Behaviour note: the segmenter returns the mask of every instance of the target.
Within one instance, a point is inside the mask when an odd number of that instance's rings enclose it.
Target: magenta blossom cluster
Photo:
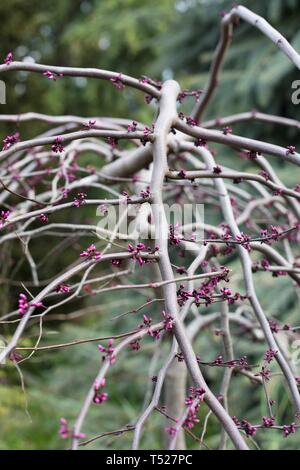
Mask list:
[[[127,126],[127,130],[130,134],[130,132],[135,132],[137,129],[138,123],[136,121],[132,121],[132,123]]]
[[[183,306],[189,298],[194,298],[194,302],[196,306],[199,306],[201,301],[202,300],[206,307],[207,306],[213,303],[215,294],[214,290],[218,283],[226,279],[228,272],[228,268],[221,266],[222,271],[223,271],[221,275],[217,275],[211,278],[207,281],[202,283],[199,288],[195,288],[191,291],[186,290],[184,284],[180,284],[177,293],[177,300],[179,305]],[[232,304],[241,297],[237,292],[233,297],[231,291],[227,288],[222,288],[221,291],[222,298],[228,302],[228,303]]]
[[[9,52],[5,58],[4,60],[4,64],[9,65],[11,64],[13,60],[13,56],[12,52]]]
[[[44,213],[43,213],[41,214],[40,214],[38,218],[40,222],[44,223],[48,223],[49,219],[48,215]]]
[[[171,331],[173,328],[175,322],[174,318],[171,314],[164,311],[162,311],[162,314],[164,318],[163,325],[164,323],[164,330],[167,331]]]
[[[173,245],[178,246],[180,243],[180,236],[178,232],[178,227],[177,223],[176,225],[171,224],[169,227],[169,236],[170,244]]]
[[[30,307],[34,307],[38,308],[43,307],[45,306],[41,303],[43,302],[29,302],[27,297],[24,293],[20,293],[18,302],[19,312],[21,315],[25,315]]]
[[[145,84],[149,84],[157,88],[157,89],[161,89],[162,87],[162,82],[160,80],[156,80],[146,75],[142,75],[142,76],[139,80],[140,83]]]
[[[143,243],[138,243],[135,247],[131,244],[128,244],[128,249],[129,253],[132,253],[134,257],[134,259],[136,259],[140,265],[141,267],[145,262],[141,254],[141,251],[145,250],[145,244]]]
[[[116,77],[114,77],[110,78],[110,80],[113,84],[117,90],[122,91],[125,87],[125,86],[122,75],[120,72],[119,75]]]
[[[59,433],[62,439],[73,438],[81,439],[86,437],[87,436],[83,433],[75,434],[69,429],[68,422],[65,418],[61,418],[60,420],[60,424]]]
[[[131,245],[133,244],[128,244],[128,252],[132,254],[133,254],[133,258],[137,260],[140,266],[142,266],[149,261],[143,257],[142,252],[146,250],[146,247],[144,243],[139,243],[135,246]],[[150,247],[147,248],[148,253],[152,253],[153,254],[159,250],[158,246],[153,249]]]
[[[74,198],[73,202],[73,206],[77,208],[81,206],[81,205],[85,203],[85,200],[87,196],[88,195],[82,192],[79,192],[75,198]]]
[[[287,149],[286,154],[287,155],[291,154],[295,154],[296,148],[296,147],[292,145],[289,145],[285,148]]]
[[[48,70],[47,69],[44,73],[43,71],[43,76],[44,76],[50,80],[52,81],[56,81],[59,77],[63,77],[63,73],[58,73],[52,72]]]
[[[149,199],[151,196],[150,188],[151,187],[147,186],[146,189],[142,189],[140,192],[140,196],[145,199]]]
[[[7,150],[13,145],[18,142],[19,142],[20,138],[20,136],[19,132],[16,132],[16,133],[9,135],[6,136],[3,140],[3,146],[2,150]]]
[[[104,402],[108,399],[108,393],[106,392],[101,391],[101,388],[104,388],[106,385],[106,380],[104,377],[100,382],[97,380],[95,381],[94,386],[94,393],[93,402],[98,405],[103,403]]]
[[[284,425],[283,428],[283,433],[284,437],[288,437],[291,434],[296,432],[296,425],[293,421],[290,425]]]
[[[108,359],[110,364],[112,365],[113,364],[116,362],[116,358],[114,354],[115,349],[112,347],[113,343],[113,339],[109,339],[108,346],[107,348],[101,345],[98,345],[98,348],[100,352],[105,353],[105,356],[103,356],[103,360]]]
[[[175,427],[171,426],[170,427],[166,427],[165,429],[166,433],[167,433],[171,436],[174,437],[177,433],[177,429]]]
[[[274,358],[275,358],[278,353],[279,352],[271,349],[268,349],[265,354],[264,357],[264,361],[268,363],[269,365]]]
[[[109,136],[109,138],[108,136],[106,140],[108,144],[108,146],[109,144],[112,150],[113,150],[117,147],[118,143],[118,140],[116,138]]]
[[[185,402],[188,406],[188,413],[183,425],[189,429],[191,429],[197,424],[200,422],[199,417],[198,419],[197,413],[199,412],[200,406],[199,400],[195,399],[197,398],[192,399],[192,403],[191,401],[190,403],[191,397],[188,397]],[[202,395],[200,399],[201,402],[202,400],[204,395]]]
[[[250,247],[251,238],[250,236],[242,232],[241,231],[240,235],[236,235],[235,240],[236,238],[236,241],[240,242],[243,247],[249,252],[251,251],[251,245]]]
[[[262,420],[263,426],[269,428],[269,427],[273,427],[275,423],[275,417],[269,417],[263,416]]]
[[[197,90],[193,90],[191,91],[187,90],[183,90],[179,93],[178,98],[177,98],[180,103],[187,97],[189,96],[194,97],[196,102],[199,102],[201,94],[203,93],[203,90],[199,89]]]
[[[7,220],[11,213],[11,211],[7,210],[2,210],[0,213],[0,229],[2,228]]]
[[[133,351],[139,351],[141,347],[140,344],[140,339],[135,339],[133,340],[129,343],[130,350],[131,349]]]
[[[56,289],[56,292],[59,293],[69,293],[71,288],[71,286],[67,284],[61,283],[63,284],[58,285]]]
[[[252,425],[249,421],[245,420],[242,420],[240,424],[240,426],[245,432],[247,436],[253,437],[256,435],[257,429],[256,427]]]
[[[96,126],[96,122],[97,122],[95,118],[94,120],[90,120],[89,119],[88,124],[84,125],[85,130],[86,129],[89,129],[90,130],[95,128]]]
[[[206,147],[207,145],[207,141],[205,139],[199,138],[195,140],[194,143],[195,147]]]
[[[155,125],[156,124],[152,123],[151,127],[145,126],[143,130],[144,137],[140,139],[141,143],[145,146],[148,140],[148,138],[154,131]]]
[[[152,319],[145,314],[143,316],[143,322],[140,326],[140,328],[144,328],[148,329],[148,335],[155,339],[155,340],[159,340],[161,336],[159,329],[153,330],[150,329],[152,323]]]
[[[94,259],[96,261],[100,260],[102,258],[102,254],[101,252],[96,250],[96,246],[93,244],[91,244],[86,250],[80,253],[80,257],[86,257],[90,259]]]
[[[271,225],[269,229],[265,229],[261,230],[261,236],[267,239],[262,241],[262,243],[271,244],[271,240],[278,240],[279,234],[280,236],[280,232],[279,228],[273,225]]]
[[[64,150],[64,148],[62,144],[62,137],[58,136],[57,136],[54,143],[51,148],[54,153],[62,153]]]
[[[206,393],[204,389],[200,387],[190,387],[189,390],[190,394],[185,400],[185,404],[187,405],[191,405],[195,400],[196,399],[200,401],[201,403],[204,399],[205,393]]]

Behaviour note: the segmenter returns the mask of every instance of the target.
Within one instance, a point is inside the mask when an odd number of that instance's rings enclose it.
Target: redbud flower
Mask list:
[[[217,166],[213,167],[213,172],[214,174],[218,174],[222,173],[222,170],[220,166]]]
[[[139,326],[141,327],[139,328],[150,327],[152,323],[152,319],[145,314],[143,316],[143,324]]]
[[[121,73],[116,77],[114,77],[110,78],[110,80],[113,84],[117,90],[122,91],[125,87],[124,83],[123,82],[122,74]]]
[[[193,118],[189,116],[187,116],[186,119],[186,123],[191,126],[196,126],[198,125],[198,121]]]
[[[250,160],[254,160],[257,159],[258,153],[255,151],[249,150],[251,151],[247,151],[246,153],[246,157],[250,159]]]
[[[255,436],[257,429],[248,422],[249,421],[243,420],[241,423],[241,427],[243,428],[247,435],[248,436]]]
[[[13,56],[12,52],[9,52],[4,60],[4,62],[6,65],[10,65],[13,60]]]
[[[71,286],[67,284],[66,284],[63,283],[58,286],[57,285],[56,292],[59,293],[66,293],[70,292]]]
[[[65,418],[61,418],[60,420],[60,424],[59,433],[62,438],[65,439],[72,437],[75,438],[80,439],[85,437],[85,433],[73,434],[72,430],[70,430],[68,426],[68,422]]]
[[[228,296],[229,298],[232,294],[230,289],[228,288],[224,288],[226,287],[222,288],[221,287],[220,291],[222,295],[223,299],[228,299]]]
[[[96,404],[101,404],[108,399],[108,393],[104,392],[103,392],[99,394],[95,394],[93,398],[93,402]]]
[[[150,104],[153,99],[153,96],[149,95],[145,95],[144,100],[146,104]]]
[[[100,391],[101,387],[105,387],[106,385],[106,380],[104,377],[100,383],[99,382],[98,380],[95,381],[94,386],[94,393],[93,402],[96,404],[101,404],[108,399],[108,393]]]
[[[2,228],[7,220],[11,213],[8,209],[7,211],[1,211],[0,214],[0,229]]]
[[[300,192],[300,185],[298,184],[296,184],[295,188],[294,186],[294,191],[299,192]]]
[[[251,237],[246,234],[242,232],[241,233],[241,234],[235,237],[237,241],[241,242],[241,244],[247,251],[251,251],[251,247],[249,242],[251,241]]]
[[[22,315],[26,314],[27,311],[29,307],[29,304],[27,300],[27,296],[25,294],[21,293],[19,295],[19,302],[18,300],[19,308],[19,313]]]
[[[105,353],[105,355],[103,358],[103,360],[108,359],[111,365],[115,363],[116,359],[115,355],[114,354],[115,349],[112,347],[113,343],[113,339],[110,339],[108,343],[108,347],[107,348],[101,345],[98,345],[98,348],[100,352]]]
[[[68,423],[66,419],[65,418],[61,418],[60,421],[60,425],[59,432],[60,436],[64,439],[68,438],[70,436],[70,432],[68,427]]]
[[[190,414],[188,416],[185,420],[183,424],[185,426],[189,429],[192,429],[195,425],[195,424],[199,423],[200,420],[198,419],[196,414],[191,410]]]
[[[67,198],[70,191],[71,190],[67,188],[62,188],[61,190],[62,196],[65,200]]]
[[[295,433],[296,429],[296,425],[293,421],[290,425],[284,425],[283,428],[283,433],[284,437],[287,437],[289,434],[294,433]]]
[[[178,177],[179,177],[183,179],[187,178],[186,177],[186,171],[182,169],[178,172]]]
[[[107,137],[106,142],[107,140],[107,143],[112,147],[110,148],[115,149],[118,143],[118,140],[116,138],[112,137]]]
[[[149,330],[148,332],[149,336],[150,336],[156,340],[159,340],[161,336],[160,331],[158,330],[152,330],[154,331]]]
[[[222,131],[224,135],[231,134],[233,131],[231,127],[227,126],[223,128]]]
[[[159,89],[163,88],[162,87],[162,82],[154,79],[148,76],[144,75],[139,79],[140,84],[141,83],[150,84]]]
[[[101,259],[102,255],[102,253],[96,250],[96,246],[93,244],[91,244],[87,249],[87,250],[80,253],[80,257],[87,257],[91,259],[93,259],[97,261]]]
[[[44,76],[50,80],[54,81],[58,80],[56,79],[63,76],[63,73],[58,73],[52,72],[48,70],[44,72],[43,71],[43,76]]]
[[[269,381],[271,377],[271,371],[265,367],[263,366],[260,372],[254,375],[257,376],[261,376],[265,381]]]
[[[164,326],[164,330],[167,331],[171,331],[173,328],[175,321],[172,315],[171,314],[164,311],[163,310],[162,314],[164,318],[164,323],[163,321]]]
[[[194,145],[197,147],[206,147],[207,143],[207,141],[205,139],[199,138],[194,141]]]
[[[142,198],[147,199],[151,197],[150,187],[148,185],[147,188],[145,190],[141,190],[140,195]]]
[[[233,422],[237,425],[235,426],[241,426],[241,424],[237,417],[236,416],[232,416],[232,418]]]
[[[176,246],[180,244],[180,240],[179,236],[176,232],[175,226],[171,224],[169,227],[169,234],[170,244]]]
[[[170,436],[175,436],[177,432],[177,429],[176,428],[171,426],[172,427],[166,427],[165,430]]]
[[[263,170],[259,172],[259,175],[263,177],[266,181],[269,181],[270,180],[270,176],[268,172],[264,170]]]
[[[91,129],[95,128],[96,124],[96,120],[89,120],[88,124],[84,126],[86,129]]]
[[[275,420],[275,418],[273,417],[265,417],[265,415],[262,419],[263,425],[265,427],[270,427],[274,426]]]
[[[264,359],[268,364],[271,363],[271,362],[276,356],[278,352],[279,351],[275,351],[271,349],[267,350],[265,354]]]
[[[20,293],[19,296],[18,304],[19,308],[19,312],[21,315],[25,315],[30,307],[34,307],[38,308],[40,307],[44,307],[42,303],[43,302],[31,302],[29,303],[26,295],[22,293]]]
[[[38,218],[41,222],[46,223],[49,221],[48,215],[43,213],[41,214],[40,214]]]
[[[134,351],[136,351],[140,350],[140,340],[138,339],[134,339],[136,340],[131,341],[129,344],[130,349]]]
[[[81,205],[85,203],[85,199],[87,196],[88,195],[80,191],[80,194],[79,192],[75,198],[74,198],[73,202],[73,206],[77,208],[81,206]]]
[[[185,400],[185,404],[188,405],[192,405],[192,404],[194,400],[193,396],[192,395],[188,396]]]
[[[3,146],[2,150],[8,150],[9,148],[20,140],[20,136],[19,132],[17,132],[11,135],[6,136],[3,140]]]
[[[146,137],[153,133],[154,131],[154,124],[152,124],[151,128],[150,128],[146,126],[144,127],[143,132],[144,136]]]
[[[183,90],[183,91],[179,93],[177,100],[181,103],[186,97],[191,96],[195,97],[195,101],[198,102],[199,102],[200,96],[202,92],[203,94],[203,90],[202,90],[198,89],[200,90],[195,90],[191,91],[187,90]]]
[[[59,135],[55,140],[55,144],[53,144],[51,148],[54,153],[60,153],[64,151],[64,148],[62,144],[61,145],[62,139]]]
[[[129,126],[128,124],[127,131],[128,132],[135,132],[137,128],[137,124],[138,126],[137,122],[133,121],[132,122]]]
[[[261,260],[261,265],[265,271],[268,271],[270,265],[270,261],[269,263],[268,259],[265,258]]]
[[[296,149],[296,147],[291,145],[290,145],[286,147],[287,151],[286,150],[286,155],[293,154],[295,153]]]
[[[142,243],[138,243],[135,248],[132,244],[128,244],[128,251],[133,254],[134,259],[136,259],[140,265],[141,267],[144,263],[145,265],[145,261],[142,257],[140,253],[140,251],[144,250],[145,249],[145,245]]]
[[[270,328],[273,333],[278,333],[280,329],[280,328],[277,322],[273,320],[268,320]]]

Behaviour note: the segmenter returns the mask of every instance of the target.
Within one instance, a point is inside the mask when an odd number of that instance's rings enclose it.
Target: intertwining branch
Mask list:
[[[18,366],[43,350],[50,351],[96,341],[108,341],[107,346],[99,345],[103,360],[73,426],[62,417],[60,432],[63,438],[71,438],[73,450],[106,436],[133,432],[133,449],[139,448],[147,418],[157,410],[166,421],[166,445],[171,449],[185,447],[185,433],[204,448],[207,423],[212,413],[220,424],[220,448],[249,449],[258,430],[280,430],[285,437],[297,430],[300,413],[299,377],[286,349],[278,339],[280,330],[291,341],[297,337],[298,325],[278,325],[264,310],[255,290],[254,273],[261,270],[265,276],[288,276],[296,291],[300,285],[300,268],[297,250],[300,222],[300,185],[290,189],[281,181],[272,165],[274,158],[297,168],[300,164],[300,156],[293,145],[282,147],[235,134],[230,126],[238,122],[260,120],[267,123],[300,129],[297,120],[255,112],[248,112],[200,123],[218,85],[225,54],[230,44],[237,19],[250,23],[276,44],[299,70],[300,56],[288,42],[263,19],[244,7],[238,5],[222,19],[221,36],[211,68],[208,85],[205,91],[182,91],[177,81],[156,82],[148,77],[137,79],[118,72],[16,62],[10,52],[0,70],[4,73],[17,71],[34,72],[53,82],[72,76],[107,80],[120,92],[127,86],[146,94],[145,101],[156,105],[156,118],[150,126],[127,119],[68,116],[52,116],[36,113],[0,116],[0,121],[16,126],[15,132],[5,137],[0,155],[0,204],[0,243],[4,251],[18,246],[33,280],[22,283],[15,278],[18,267],[8,272],[2,283],[20,288],[17,310],[2,313],[0,322],[13,332],[0,352],[0,362],[8,358]],[[143,355],[142,343],[148,335],[152,341],[164,344],[170,349],[160,368],[160,351],[155,350],[149,371],[150,385],[147,389],[143,411],[136,421],[116,430],[82,441],[85,421],[91,406],[103,404],[109,397],[105,389],[113,364],[121,359],[126,348]],[[136,329],[105,337],[99,331],[96,338],[42,346],[44,322],[52,320],[68,321],[97,311],[97,305],[68,313],[56,313],[82,296],[92,296],[97,303],[103,292],[120,291],[147,292],[147,301],[124,315],[135,313]],[[237,375],[257,385],[266,397],[266,414],[258,425],[233,416],[234,406],[230,399],[231,383]],[[49,237],[57,242],[52,255],[61,253],[68,246],[76,247],[81,239],[92,238],[93,242],[78,253],[78,258],[51,279],[41,279],[40,268],[47,263],[48,257],[37,260],[34,247],[41,242],[45,246]],[[217,207],[218,222],[207,224],[202,216],[187,223],[169,221],[166,206],[176,202],[183,208],[199,201],[207,207]],[[279,373],[286,386],[294,420],[289,424],[276,423],[276,412],[268,391],[268,382]],[[213,360],[196,354],[195,343],[210,325],[218,325],[224,353]],[[246,357],[236,358],[234,332],[239,330],[251,341],[265,342],[265,354],[260,365],[250,365]],[[91,206],[102,216],[117,208],[123,211],[112,227],[104,227],[90,220],[86,223],[72,222],[74,213],[83,213]],[[221,145],[238,158],[248,158],[254,172],[245,172],[216,163],[213,143]],[[49,130],[31,140],[20,140],[22,122],[46,122]],[[34,347],[21,347],[20,341],[37,321],[41,327]],[[191,117],[178,112],[179,104],[190,95],[197,100]],[[213,367],[218,369],[221,385],[218,391],[206,383],[206,371]],[[82,155],[94,155],[105,164],[94,167],[80,163]],[[209,409],[199,437],[194,429],[199,423],[199,409],[203,406]],[[234,293],[231,284],[237,275],[243,280],[243,293]],[[134,226],[133,232],[123,232],[123,223],[129,213]],[[175,266],[176,255],[186,253],[184,266]],[[232,257],[239,260],[239,270],[226,268]],[[155,309],[155,323],[144,311],[151,306]],[[89,191],[106,195],[93,199],[88,195]],[[193,384],[188,393],[186,371]],[[136,282],[137,273],[148,281]],[[259,262],[252,260],[255,252],[261,257]],[[206,313],[208,306],[216,309]]]

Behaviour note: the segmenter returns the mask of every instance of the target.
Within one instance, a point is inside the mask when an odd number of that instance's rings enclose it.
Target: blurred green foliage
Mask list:
[[[118,71],[139,77],[144,74],[160,79],[173,77],[179,80],[183,88],[205,88],[212,55],[219,36],[220,11],[230,9],[232,0],[162,0],[155,2],[147,0],[43,0],[11,0],[0,4],[1,29],[0,34],[1,52],[3,59],[10,50],[17,60],[35,60],[41,63],[70,66],[95,67]],[[11,363],[7,372],[0,368],[0,449],[18,449],[65,448],[66,444],[58,435],[59,418],[63,415],[72,422],[100,364],[96,343],[35,354],[31,360],[20,365],[25,379],[26,396],[20,388],[20,374]],[[227,56],[219,87],[206,117],[215,117],[256,108],[262,111],[298,118],[300,112],[291,102],[291,82],[298,78],[293,66],[260,32],[243,23],[235,29],[232,47]],[[84,116],[119,116],[151,122],[153,110],[144,104],[140,93],[127,89],[120,95],[110,83],[92,80],[65,78],[53,83],[41,76],[19,72],[6,75],[7,89],[7,105],[0,108],[2,113],[18,113],[32,111],[54,114],[76,114]],[[109,400],[104,406],[92,408],[84,430],[89,437],[134,422],[141,410],[144,393],[149,383],[145,368],[156,346],[149,338],[143,342],[144,353],[137,355],[129,350],[124,353],[125,359],[115,365],[109,380]],[[78,305],[106,305],[105,310],[74,322],[51,322],[45,327],[43,345],[121,332],[136,327],[136,316],[129,315],[112,323],[111,318],[135,307],[145,301],[145,295],[127,293],[126,297],[105,295],[99,299],[79,300]],[[297,299],[289,279],[266,277],[260,282],[261,274],[257,274],[258,293],[270,317],[286,322],[297,321]],[[297,0],[250,0],[242,3],[266,18],[290,40],[296,49],[300,50],[299,7]],[[254,422],[266,413],[264,397],[260,389],[238,375],[233,380],[231,391],[232,413]],[[299,143],[299,135],[294,131],[263,124],[241,124],[235,129],[249,137],[262,137],[278,144]],[[256,441],[263,447],[271,449],[299,447],[296,435],[283,440],[277,431],[259,432]],[[215,336],[212,328],[198,338],[196,349],[209,361],[222,351],[221,339]],[[71,251],[63,248],[59,257],[49,257],[43,271],[44,279],[53,275],[73,260],[81,245],[75,243]],[[160,448],[162,439],[156,425],[164,426],[164,420],[157,412],[149,420],[143,440],[143,448]],[[287,411],[286,392],[280,378],[272,381],[272,396],[278,403],[278,418],[289,423],[292,418]],[[130,447],[130,432],[121,436],[104,438],[92,444],[91,448],[112,448],[125,449]],[[212,417],[208,426],[206,442],[210,447],[218,444],[219,427]],[[0,289],[3,312],[15,307],[15,294],[8,300],[7,289],[4,284]],[[236,356],[249,355],[249,340],[244,333],[235,346]],[[280,175],[289,186],[297,183],[297,176],[286,167],[280,166]],[[22,126],[22,138],[34,135],[43,128],[33,123]],[[257,363],[264,355],[263,345],[254,343],[250,359]],[[22,346],[34,345],[39,329],[35,326]],[[223,151],[217,157],[218,161],[236,162],[236,156]],[[218,369],[207,370],[208,383],[218,383]],[[192,108],[193,101],[189,98],[183,106],[186,113]],[[242,292],[241,276],[237,275],[234,286]],[[234,258],[230,266],[239,273],[238,263]],[[163,345],[160,361],[167,355],[167,345]],[[48,240],[47,251],[51,250],[57,242]],[[146,312],[157,317],[156,306]],[[35,249],[37,255],[45,250],[38,245]],[[247,170],[248,162],[242,161],[240,167]],[[2,265],[2,277],[8,266]],[[72,305],[62,313],[74,310]],[[3,126],[3,136],[9,130]],[[201,433],[201,425],[194,432]],[[26,397],[29,403],[26,414]],[[24,268],[23,276],[29,275]]]

